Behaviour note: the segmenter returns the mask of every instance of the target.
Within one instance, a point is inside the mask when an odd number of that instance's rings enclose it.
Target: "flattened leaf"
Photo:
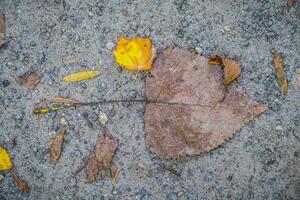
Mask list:
[[[104,177],[106,171],[111,168],[114,164],[113,163],[113,157],[115,152],[118,147],[118,143],[116,139],[110,134],[105,129],[105,133],[101,136],[97,142],[95,150],[91,154],[91,155],[88,160],[87,164],[86,169],[87,178],[88,182],[93,182],[100,179]]]
[[[27,73],[23,75],[20,77],[19,78],[20,83],[26,88],[29,90],[31,90],[35,88],[36,86],[40,81],[43,77],[43,74],[41,74],[33,72],[27,72]]]
[[[104,168],[106,168],[110,167],[113,159],[113,156],[118,146],[118,144],[117,140],[113,138],[113,136],[106,131],[98,141],[95,149],[95,153],[98,163],[104,166]]]
[[[166,49],[157,59],[151,72],[154,77],[148,77],[146,81],[146,94],[148,99],[156,102],[147,104],[144,118],[145,124],[146,143],[149,145],[151,150],[161,158],[177,158],[188,155],[197,155],[212,150],[231,138],[235,132],[242,128],[245,124],[259,114],[267,109],[267,105],[260,104],[251,99],[247,94],[237,87],[233,85],[225,89],[223,85],[221,76],[222,70],[219,66],[210,66],[207,59],[186,50],[174,49]]]
[[[66,128],[64,126],[51,141],[50,156],[50,161],[54,164],[56,164],[58,161],[60,157],[63,143],[66,132]]]
[[[283,61],[283,59],[281,55],[277,50],[275,53],[274,51],[273,58],[275,66],[277,81],[279,87],[281,91],[285,94],[289,93],[288,92],[288,85],[287,76],[285,71],[285,67]]]
[[[89,79],[94,78],[100,75],[101,73],[100,71],[92,70],[88,71],[83,71],[77,72],[67,75],[63,78],[64,81],[69,82],[76,82],[83,81]]]
[[[0,13],[0,47],[2,46],[7,42],[6,37],[6,26],[5,17],[3,13]]]
[[[13,166],[13,165],[10,158],[9,154],[7,153],[5,149],[0,146],[0,171],[3,170],[10,170]]]
[[[153,48],[151,40],[148,38],[139,38],[127,39],[123,37],[121,37],[115,51],[113,52],[117,63],[123,67],[129,70],[147,70],[151,69],[154,58],[155,60],[156,54],[156,50],[157,49]]]
[[[102,166],[98,164],[95,153],[93,152],[89,158],[87,162],[86,169],[87,179],[90,183],[98,180],[105,176],[105,170]]]
[[[229,59],[225,59],[218,56],[214,56],[209,58],[208,63],[214,65],[223,65],[224,67],[224,78],[223,82],[226,86],[227,85],[238,77],[240,74],[241,73],[240,64],[234,61]]]
[[[13,177],[18,187],[23,194],[25,191],[30,193],[32,191],[28,184],[25,180],[21,180],[14,171],[11,171]]]
[[[68,98],[57,97],[55,97],[51,99],[51,101],[57,103],[72,104],[81,103],[77,100]]]

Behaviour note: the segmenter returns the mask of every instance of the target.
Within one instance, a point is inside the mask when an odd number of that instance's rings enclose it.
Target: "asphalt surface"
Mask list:
[[[0,49],[0,145],[6,148],[14,162],[16,171],[22,179],[27,180],[32,189],[31,193],[21,194],[9,172],[1,172],[0,189],[0,199],[10,200],[17,199],[140,199],[144,200],[163,199],[300,199],[300,92],[290,84],[300,63],[300,1],[296,2],[289,10],[286,1],[276,0],[271,1],[179,0],[174,1],[150,0],[141,1],[127,0],[52,0],[0,0],[0,12],[5,13],[7,25],[7,37],[11,41]],[[178,47],[195,51],[205,56],[218,55],[237,60],[241,63],[242,72],[236,83],[258,102],[269,104],[269,110],[250,122],[229,141],[217,149],[203,155],[188,157],[178,160],[161,160],[146,147],[144,141],[144,103],[122,103],[89,106],[76,109],[54,112],[39,118],[32,113],[34,105],[42,100],[58,96],[73,98],[84,102],[114,99],[144,99],[144,94],[146,73],[123,70],[115,63],[112,50],[122,35],[127,37],[148,36],[160,53],[167,47]],[[120,176],[114,186],[108,178],[90,184],[86,183],[84,170],[76,176],[72,175],[82,164],[95,145],[98,137],[103,133],[104,125],[99,122],[99,115],[102,120],[108,118],[106,128],[119,140],[119,147],[114,160],[121,170]],[[49,141],[62,124],[67,124],[66,140],[59,163],[55,166],[50,163],[47,151]],[[283,55],[289,82],[289,92],[286,96],[280,92],[277,86],[272,55],[276,49]],[[97,78],[80,83],[72,84],[61,81],[63,76],[73,71],[99,69],[103,74]],[[29,91],[18,83],[13,77],[21,75],[29,71],[44,73],[44,77],[34,90]],[[89,128],[82,115],[86,111],[95,129]]]

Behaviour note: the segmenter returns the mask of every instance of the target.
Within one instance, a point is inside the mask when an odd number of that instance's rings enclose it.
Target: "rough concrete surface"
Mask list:
[[[11,41],[0,49],[0,145],[6,148],[14,162],[16,172],[32,186],[32,192],[21,194],[14,182],[10,173],[0,172],[5,177],[0,182],[0,199],[10,200],[17,199],[140,199],[144,200],[165,199],[300,199],[300,93],[290,83],[288,95],[284,95],[278,90],[272,58],[272,53],[276,50],[280,51],[284,58],[289,84],[293,78],[296,70],[300,65],[300,2],[296,1],[292,8],[288,9],[285,0],[246,1],[238,0],[231,1],[223,0],[97,0],[0,0],[0,12],[5,13],[7,25],[7,37]],[[205,56],[218,54],[241,62],[242,74],[236,81],[251,97],[260,102],[269,104],[270,109],[249,123],[229,141],[217,149],[199,156],[188,157],[178,160],[161,160],[144,145],[143,117],[145,103],[120,103],[105,105],[99,105],[55,112],[39,118],[32,113],[34,104],[59,95],[85,101],[97,101],[105,99],[143,99],[146,73],[123,70],[115,63],[111,50],[122,34],[128,37],[149,36],[160,53],[167,47],[177,47],[194,50]],[[98,138],[103,132],[103,127],[98,120],[98,115],[108,114],[107,128],[120,143],[114,160],[122,171],[115,185],[107,178],[91,184],[86,183],[84,170],[76,176],[72,175],[83,163],[89,153],[94,147]],[[68,123],[66,140],[59,163],[55,166],[50,163],[47,152],[48,142],[60,125]],[[80,83],[74,84],[63,82],[62,77],[71,72],[88,69],[102,70],[102,75],[97,78]],[[14,80],[13,75],[21,75],[30,70],[44,73],[44,77],[35,89],[30,92]],[[87,111],[96,130],[90,129],[82,117],[83,112]],[[14,138],[17,144],[13,145]]]

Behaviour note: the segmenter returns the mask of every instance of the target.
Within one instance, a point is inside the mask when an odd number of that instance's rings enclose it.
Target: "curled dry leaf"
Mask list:
[[[13,166],[12,162],[9,155],[5,149],[0,146],[0,171],[3,170],[10,170]]]
[[[214,65],[223,65],[224,67],[224,78],[223,82],[226,86],[227,85],[234,80],[239,76],[241,72],[240,68],[240,64],[234,61],[229,59],[225,59],[218,56],[214,56],[209,58],[208,63]]]
[[[87,162],[86,169],[87,178],[88,182],[93,182],[100,179],[104,177],[105,173],[105,171],[109,169],[113,164],[113,157],[116,150],[118,146],[118,143],[116,139],[110,134],[106,131],[105,132],[99,139],[96,145],[95,149],[91,154]]]
[[[283,59],[281,55],[277,50],[275,53],[274,51],[273,58],[275,66],[277,81],[279,87],[281,91],[285,94],[287,94],[288,90],[288,85],[287,76],[285,71],[285,67],[283,61]]]
[[[5,17],[3,13],[0,13],[0,47],[2,46],[7,42],[6,37],[6,26]]]
[[[41,74],[34,72],[27,72],[27,73],[23,75],[20,78],[19,76],[19,81],[23,86],[29,90],[31,90],[35,88],[36,86],[40,81],[43,77],[43,74]]]
[[[61,154],[62,148],[63,143],[66,132],[66,128],[64,127],[60,129],[60,130],[55,137],[51,140],[50,157],[50,161],[54,164],[56,164],[57,163],[59,159]]]
[[[122,37],[121,37],[119,41],[115,51],[113,52],[117,63],[123,67],[129,70],[147,70],[151,69],[154,58],[155,60],[156,54],[156,50],[152,45],[152,41],[148,38],[135,38],[127,40],[126,38]]]
[[[83,81],[89,79],[94,78],[100,75],[101,74],[100,71],[92,70],[88,71],[83,71],[77,72],[67,75],[63,78],[64,81],[69,82],[76,82]]]
[[[28,184],[25,180],[21,180],[14,171],[11,171],[11,173],[18,187],[23,194],[25,191],[30,193],[31,191],[31,189]]]
[[[195,155],[209,151],[217,147],[232,137],[234,132],[238,131],[246,123],[259,114],[267,110],[267,105],[258,103],[250,98],[246,93],[234,85],[232,85],[226,89],[222,83],[222,68],[216,65],[210,66],[207,59],[186,50],[174,49],[167,49],[158,57],[151,71],[152,77],[147,77],[146,82],[146,95],[148,100],[153,102],[146,105],[146,109],[144,118],[145,124],[146,143],[151,147],[149,148],[161,158],[176,158],[188,155]]]

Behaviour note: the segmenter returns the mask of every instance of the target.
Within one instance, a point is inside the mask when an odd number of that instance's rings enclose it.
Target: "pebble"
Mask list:
[[[99,120],[99,122],[103,125],[101,126],[105,127],[108,121],[108,115],[104,112],[100,111],[98,116]]]
[[[46,58],[46,54],[42,51],[38,52],[36,55],[36,59],[38,63],[39,64],[43,64],[44,63]]]
[[[278,125],[274,128],[278,131],[282,131],[283,129],[284,128],[280,125]]]
[[[68,98],[70,94],[70,90],[66,88],[62,89],[60,89],[59,92],[59,96],[64,98]]]
[[[195,50],[199,55],[202,55],[203,53],[203,49],[200,47],[196,47]]]
[[[167,197],[168,200],[177,200],[178,199],[176,193],[174,192],[172,192],[168,194]]]
[[[1,173],[0,176],[0,182],[4,180],[4,177]]]
[[[105,45],[107,49],[111,51],[115,46],[116,45],[112,42],[109,42]]]
[[[205,172],[204,177],[204,181],[208,182],[212,181],[213,177],[213,172]]]
[[[8,80],[4,80],[2,83],[3,87],[6,87],[10,85],[10,82]]]
[[[68,122],[65,117],[62,117],[60,120],[60,124],[66,126],[68,125]]]
[[[224,26],[222,30],[223,33],[228,33],[230,30],[230,26],[226,25],[228,26]]]

